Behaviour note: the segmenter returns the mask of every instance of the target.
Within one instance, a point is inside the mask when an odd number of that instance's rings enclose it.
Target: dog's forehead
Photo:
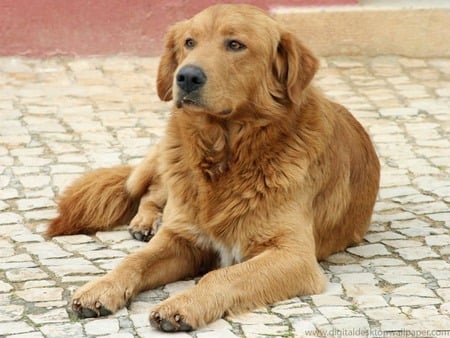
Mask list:
[[[260,32],[268,28],[275,28],[276,24],[275,20],[260,8],[250,5],[219,4],[208,8],[199,13],[189,20],[190,28],[195,31],[204,32],[219,32],[225,35],[233,35],[239,33],[251,33],[249,34]]]

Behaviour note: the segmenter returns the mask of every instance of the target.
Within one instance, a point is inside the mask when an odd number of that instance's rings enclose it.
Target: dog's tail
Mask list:
[[[58,205],[59,216],[51,221],[46,232],[47,236],[51,237],[61,235],[67,235],[81,233],[91,233],[103,230],[107,230],[119,225],[128,224],[137,212],[139,201],[141,196],[137,195],[131,195],[126,188],[126,182],[131,173],[133,168],[130,166],[125,165],[104,169],[98,169],[84,175],[77,180],[63,192]]]

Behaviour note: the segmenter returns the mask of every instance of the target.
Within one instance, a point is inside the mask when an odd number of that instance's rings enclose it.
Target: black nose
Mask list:
[[[176,76],[176,81],[178,86],[187,93],[190,93],[202,87],[206,82],[207,78],[205,74],[202,69],[196,66],[189,65],[181,68]]]

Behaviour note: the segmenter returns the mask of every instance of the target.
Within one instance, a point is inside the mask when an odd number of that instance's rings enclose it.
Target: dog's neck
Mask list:
[[[194,170],[201,172],[207,181],[216,181],[232,168],[253,170],[255,165],[259,163],[261,154],[270,157],[275,145],[281,141],[284,128],[293,128],[286,115],[283,121],[273,121],[260,117],[252,116],[247,118],[242,112],[238,118],[223,119],[207,114],[187,114],[182,111],[175,111],[172,118],[177,126],[177,137],[183,148],[183,156]]]

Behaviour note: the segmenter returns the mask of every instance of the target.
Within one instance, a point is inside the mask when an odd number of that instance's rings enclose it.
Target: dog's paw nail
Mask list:
[[[159,313],[154,311],[150,313],[150,323],[152,327],[159,329],[161,329],[161,325],[160,327],[161,322],[161,318]]]
[[[157,312],[153,311],[151,314],[151,318],[155,320],[160,320],[160,314]]]

